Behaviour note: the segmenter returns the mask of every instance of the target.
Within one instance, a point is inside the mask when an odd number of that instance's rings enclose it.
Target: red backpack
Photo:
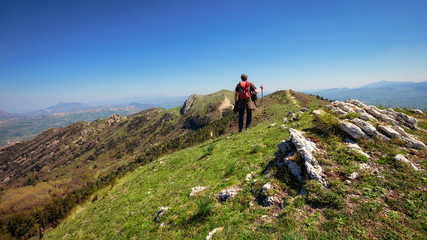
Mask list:
[[[239,84],[239,99],[247,99],[251,97],[250,90],[250,85],[251,85],[249,81],[240,81]]]

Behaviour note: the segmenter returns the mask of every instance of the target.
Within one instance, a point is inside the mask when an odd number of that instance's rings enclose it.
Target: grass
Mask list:
[[[401,239],[424,239],[426,235],[426,189],[425,174],[392,160],[395,155],[402,152],[399,145],[395,143],[388,144],[376,139],[359,141],[359,145],[371,155],[372,159],[363,158],[342,144],[342,135],[327,132],[332,131],[326,123],[335,121],[328,115],[324,121],[324,128],[319,131],[313,117],[307,113],[300,115],[296,128],[305,131],[325,153],[315,155],[323,167],[329,183],[329,188],[322,188],[317,181],[308,179],[304,174],[302,185],[292,178],[285,167],[281,168],[274,164],[274,155],[277,143],[289,137],[288,131],[280,128],[282,119],[290,111],[299,111],[299,105],[280,105],[262,109],[264,119],[257,117],[261,124],[241,133],[228,135],[203,144],[164,156],[121,178],[112,188],[100,191],[75,214],[68,218],[55,229],[46,233],[46,239],[203,239],[214,229],[220,227],[225,229],[215,234],[214,239]],[[284,207],[262,207],[259,202],[262,186],[269,182],[274,188],[270,194],[284,201]],[[216,195],[220,190],[237,186],[242,189],[235,198],[223,203],[216,201]],[[154,219],[160,207],[171,207],[159,222],[155,224]],[[205,185],[205,190],[196,196],[190,196],[191,188]],[[413,152],[413,160],[417,163],[423,162],[419,152]],[[346,180],[355,171],[359,175],[348,184]],[[244,179],[249,172],[253,172],[253,178],[248,183]],[[361,163],[370,165],[373,169],[360,169]],[[307,195],[298,195],[301,189],[306,189]],[[305,105],[310,106],[304,97]]]

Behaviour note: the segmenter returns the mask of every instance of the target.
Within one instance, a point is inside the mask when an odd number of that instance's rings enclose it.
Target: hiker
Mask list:
[[[263,89],[263,85],[258,90],[251,82],[247,81],[248,77],[246,74],[241,74],[241,81],[237,85],[235,89],[235,109],[237,109],[239,113],[238,123],[239,127],[239,132],[241,132],[243,128],[244,115],[245,109],[247,113],[246,124],[246,129],[250,128],[251,123],[252,119],[252,110],[256,109],[255,104],[251,97],[251,92],[253,92],[255,96]]]

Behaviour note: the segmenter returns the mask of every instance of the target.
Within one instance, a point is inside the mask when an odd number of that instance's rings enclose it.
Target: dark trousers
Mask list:
[[[245,109],[239,109],[239,117],[238,119],[239,131],[240,133],[243,129],[244,115]],[[246,109],[247,113],[246,124],[246,129],[250,128],[251,123],[252,119],[252,109]]]

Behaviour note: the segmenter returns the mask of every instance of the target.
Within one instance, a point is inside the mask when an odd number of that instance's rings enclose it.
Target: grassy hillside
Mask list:
[[[99,119],[92,122],[80,122],[61,128],[55,128],[47,130],[32,140],[0,148],[0,228],[3,232],[8,231],[18,236],[26,234],[30,228],[32,233],[36,232],[37,223],[44,227],[54,225],[73,207],[86,199],[89,194],[103,186],[110,184],[125,173],[130,171],[136,167],[151,161],[157,156],[190,146],[210,138],[212,132],[213,137],[223,134],[232,129],[235,122],[229,120],[236,117],[228,110],[220,114],[220,109],[213,109],[208,114],[202,110],[195,111],[194,107],[191,115],[181,115],[178,108],[165,110],[161,109],[150,109],[130,116],[126,118],[118,115],[114,115],[106,119]],[[192,118],[199,118],[206,115],[211,116],[196,128],[186,121]],[[211,104],[216,105],[215,101],[223,101],[223,99],[209,99],[209,97],[198,96]],[[27,222],[23,227],[21,222]]]
[[[309,96],[293,92],[272,94],[256,117],[258,125],[243,133],[228,135],[200,145],[163,156],[127,175],[111,187],[103,189],[92,196],[92,200],[81,206],[55,229],[47,231],[45,239],[204,239],[212,230],[219,228],[212,239],[426,239],[426,193],[425,170],[427,150],[409,150],[401,147],[401,142],[394,140],[389,144],[377,139],[359,141],[359,145],[371,155],[371,160],[345,147],[343,139],[347,136],[333,127],[314,120],[310,113],[297,114],[297,120],[282,126],[282,119],[289,112],[297,112],[304,105],[313,110],[322,105]],[[299,183],[284,166],[278,167],[274,154],[277,143],[290,137],[286,127],[300,129],[324,151],[316,156],[326,174],[329,184],[328,188],[322,188],[319,183],[303,174],[303,182]],[[217,193],[231,187],[242,189],[237,196],[226,202],[218,202]],[[404,153],[411,156],[411,160],[422,169],[417,172],[407,165],[392,160],[397,153]],[[272,196],[282,199],[282,203],[267,207],[262,206],[262,195]],[[158,223],[154,220],[160,207],[170,207]],[[427,143],[426,132],[410,131],[420,139]],[[191,189],[199,185],[207,188],[191,197]],[[262,194],[262,187],[269,182],[273,187],[266,193]],[[418,127],[427,128],[426,119],[420,117]],[[376,170],[363,169],[364,164],[371,166]],[[254,173],[250,180],[245,180],[247,173]],[[275,100],[283,104],[267,104]],[[300,195],[302,188],[306,191],[306,195]],[[354,172],[359,173],[349,181]]]

